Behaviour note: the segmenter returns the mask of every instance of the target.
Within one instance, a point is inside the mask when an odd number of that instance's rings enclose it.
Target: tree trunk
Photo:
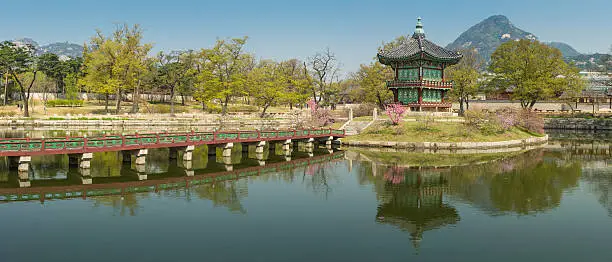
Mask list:
[[[119,89],[117,90],[116,107],[116,114],[119,114],[121,109],[121,90]]]
[[[132,101],[133,99],[132,109],[132,113],[138,113],[139,109],[139,107],[138,102],[140,97],[139,96],[139,89],[141,82],[142,81],[138,80],[138,84],[136,86],[134,91]]]
[[[222,106],[222,110],[221,114],[225,116],[227,114],[227,110],[228,106],[229,98],[230,97],[226,96],[224,101],[223,102]]]
[[[28,117],[30,116],[29,111],[29,107],[28,98],[26,96],[25,91],[22,90],[21,92],[21,96],[23,104],[23,110],[24,108],[23,115],[24,117]]]
[[[267,110],[269,106],[270,105],[266,104],[263,106],[263,110],[261,114],[260,113],[260,118],[264,118],[265,116],[266,110]]]
[[[529,105],[529,110],[530,112],[537,101],[536,100],[532,100]]]
[[[109,105],[109,94],[105,94],[105,112],[108,113],[109,111],[108,109]]]
[[[5,81],[4,85],[5,83],[4,96],[4,105],[6,106],[8,103],[8,73],[6,73],[5,77]]]
[[[466,97],[465,102],[466,106],[466,110],[469,110],[469,101]]]
[[[202,104],[202,111],[205,112],[206,110],[206,106],[205,102],[201,102]]]
[[[173,86],[170,90],[170,114],[171,116],[175,116],[174,103],[174,96],[175,90],[174,92],[174,88]]]
[[[460,105],[459,112],[459,116],[464,116],[465,111],[464,108],[464,101],[462,97],[459,100],[459,107]]]
[[[185,106],[185,97],[184,93],[181,93],[181,105],[184,106]]]

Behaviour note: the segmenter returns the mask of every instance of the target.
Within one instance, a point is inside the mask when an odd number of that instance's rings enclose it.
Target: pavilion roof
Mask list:
[[[415,32],[412,37],[407,39],[397,47],[382,51],[377,54],[380,62],[388,65],[397,62],[402,62],[419,59],[423,56],[433,60],[438,60],[452,64],[457,64],[462,57],[461,53],[446,49],[426,39],[425,33],[424,33],[421,22],[419,17]]]

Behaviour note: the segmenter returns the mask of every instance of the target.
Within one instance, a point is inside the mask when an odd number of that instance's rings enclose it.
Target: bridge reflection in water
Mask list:
[[[199,185],[228,181],[275,172],[289,171],[298,168],[344,159],[344,152],[329,153],[325,150],[321,155],[313,156],[298,154],[301,158],[286,161],[286,159],[276,159],[271,163],[262,166],[258,165],[229,171],[210,172],[218,168],[202,170],[190,170],[194,174],[190,176],[177,176],[177,170],[190,171],[177,165],[170,165],[165,175],[151,176],[150,180],[135,181],[135,177],[126,176],[100,177],[95,180],[100,183],[87,185],[77,184],[70,184],[75,182],[61,176],[55,177],[56,181],[48,180],[38,180],[34,187],[24,188],[0,188],[0,201],[29,201],[38,200],[42,202],[53,199],[85,198],[94,196],[121,195],[143,192],[156,192],[179,188],[186,188]],[[253,163],[245,163],[241,166],[247,166]]]

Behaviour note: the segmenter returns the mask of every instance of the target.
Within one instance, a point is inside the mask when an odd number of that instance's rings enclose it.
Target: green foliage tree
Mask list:
[[[299,104],[304,104],[310,97],[309,93],[309,89],[310,77],[307,71],[305,64],[297,59],[291,59],[286,61],[281,62],[279,66],[283,72],[283,75],[287,76],[287,83],[285,90],[285,96],[281,98],[283,103],[287,103],[290,107],[290,109],[293,109],[293,106]]]
[[[244,47],[248,38],[249,37],[225,39],[218,39],[213,48],[201,50],[201,68],[197,77],[199,83],[195,85],[199,89],[196,93],[196,98],[204,104],[211,99],[218,99],[222,107],[222,115],[227,114],[228,105],[232,98],[237,96],[244,95],[246,81],[248,72],[254,66],[254,60],[252,55],[245,52]]]
[[[464,104],[468,103],[469,98],[477,94],[478,88],[478,80],[480,76],[479,70],[485,62],[475,49],[461,50],[463,57],[458,64],[449,67],[446,71],[446,77],[454,82],[454,86],[450,93],[450,96],[458,101],[460,106],[459,113],[462,117],[465,111]]]
[[[142,30],[137,24],[131,27],[125,24],[116,29],[111,37],[104,36],[100,30],[90,41],[91,50],[88,50],[84,55],[84,65],[85,77],[81,79],[81,83],[95,93],[104,94],[106,102],[105,108],[108,112],[108,105],[109,95],[116,94],[116,111],[119,112],[121,108],[121,101],[123,93],[128,90],[134,90],[139,82],[139,77],[146,68],[147,55],[152,46],[149,44],[141,44],[143,35]]]
[[[45,53],[38,58],[38,66],[40,71],[46,75],[46,77],[53,79],[55,83],[55,88],[57,93],[64,92],[65,94],[64,85],[64,78],[66,77],[68,69],[67,65],[62,62],[56,54],[50,53]]]
[[[385,105],[393,100],[393,93],[386,87],[386,80],[393,78],[393,72],[391,68],[383,65],[376,61],[368,65],[361,65],[359,71],[353,75],[354,85],[352,95],[355,100],[362,102],[376,104],[381,110],[385,110]]]
[[[566,91],[572,89],[584,89],[584,81],[576,81],[581,78],[578,73],[578,69],[568,66],[563,60],[562,54],[558,49],[550,47],[545,44],[535,41],[523,39],[519,41],[511,41],[503,44],[492,54],[491,58],[490,71],[496,75],[493,80],[496,87],[505,90],[512,87],[512,98],[518,100],[523,108],[531,109],[537,101],[556,98]]]
[[[17,46],[13,43],[6,41],[1,43],[0,44],[0,67],[11,75],[13,79],[18,85],[21,99],[23,103],[23,113],[24,117],[29,117],[29,110],[28,103],[30,96],[30,91],[35,81],[38,70],[37,65],[37,60],[34,55],[35,51],[32,46],[20,47]],[[26,82],[22,81],[19,76],[20,74],[31,73],[32,75],[30,81]]]
[[[158,55],[158,61],[159,65],[156,76],[160,85],[170,93],[170,100],[171,108],[170,106],[171,115],[174,115],[175,111],[174,109],[175,105],[175,94],[178,88],[182,95],[190,91],[195,78],[195,71],[193,70],[194,64],[196,60],[192,52],[173,52],[165,54],[161,51]],[[184,97],[183,99],[183,105],[184,103]]]
[[[264,117],[266,112],[269,107],[277,104],[282,98],[286,96],[285,92],[289,83],[288,79],[289,77],[283,70],[281,64],[271,61],[261,61],[259,65],[250,72],[247,79],[249,88],[252,90],[251,94],[254,98],[257,105],[263,108],[260,117]]]

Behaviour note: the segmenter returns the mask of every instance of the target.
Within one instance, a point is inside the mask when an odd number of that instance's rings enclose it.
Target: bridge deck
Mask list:
[[[181,147],[192,145],[235,143],[243,143],[263,141],[280,141],[290,139],[303,139],[329,137],[345,137],[345,130],[319,129],[309,130],[279,130],[257,131],[230,131],[208,132],[164,133],[146,134],[112,135],[97,137],[32,138],[10,138],[0,139],[0,156],[16,156],[62,154],[73,154],[95,152],[132,150],[139,149]]]

